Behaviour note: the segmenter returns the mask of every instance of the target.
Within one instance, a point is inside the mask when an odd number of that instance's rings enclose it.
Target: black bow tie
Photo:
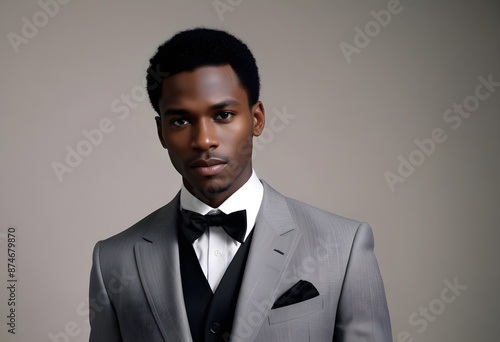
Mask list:
[[[243,243],[246,231],[247,220],[246,219],[246,210],[242,210],[227,214],[222,213],[213,215],[203,215],[187,210],[180,210],[186,224],[187,229],[184,230],[185,235],[191,244],[196,240],[206,231],[209,226],[219,226],[223,228],[226,233],[234,239],[241,243]]]

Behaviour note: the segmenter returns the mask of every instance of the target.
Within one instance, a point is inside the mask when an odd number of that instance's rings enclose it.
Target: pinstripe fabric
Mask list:
[[[283,196],[264,182],[264,199],[258,215],[252,243],[238,300],[232,334],[225,338],[232,341],[378,341],[383,342],[392,341],[390,323],[383,284],[373,250],[373,235],[369,225],[335,215]],[[179,200],[178,196],[169,203],[125,231],[96,245],[91,276],[90,299],[98,302],[91,315],[91,342],[128,341],[191,341],[180,280],[176,227]],[[301,303],[271,310],[273,301],[301,279],[311,282],[319,291],[320,296]]]

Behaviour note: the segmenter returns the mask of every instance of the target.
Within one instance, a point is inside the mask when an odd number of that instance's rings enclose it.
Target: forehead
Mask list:
[[[237,100],[242,103],[247,102],[247,95],[245,90],[241,85],[237,76],[229,64],[222,66],[207,66],[198,68],[192,71],[185,71],[165,78],[162,85],[162,92],[159,103],[161,109],[172,106],[188,106],[192,104],[200,105],[204,104],[208,105],[231,99]]]

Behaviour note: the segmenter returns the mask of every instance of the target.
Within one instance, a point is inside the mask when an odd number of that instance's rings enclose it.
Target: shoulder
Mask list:
[[[141,238],[147,229],[155,219],[159,213],[164,207],[161,207],[146,216],[135,223],[133,225],[118,233],[101,241],[101,242],[106,244],[121,241],[136,240],[137,238]]]
[[[281,197],[285,202],[292,218],[298,228],[302,230],[304,234],[325,235],[333,234],[338,237],[353,239],[360,227],[366,227],[370,230],[369,225],[360,221],[342,216],[313,206],[303,202],[283,195],[263,181],[267,194],[276,198]]]
[[[161,233],[159,230],[164,229],[175,228],[176,226],[171,223],[176,221],[175,214],[178,207],[178,195],[172,201],[149,214],[131,226],[119,233],[103,240],[98,242],[101,250],[106,250],[115,251],[130,248],[137,242],[145,240],[149,236]]]
[[[351,244],[354,240],[359,230],[368,230],[371,235],[371,229],[369,225],[360,221],[338,215],[318,208],[303,202],[291,198],[285,197],[292,217],[297,226],[305,234],[321,238],[325,238],[329,239],[333,237],[338,241],[343,241],[343,243]]]
[[[320,222],[323,224],[339,226],[346,227],[358,227],[362,222],[349,218],[333,213],[327,211],[313,206],[298,200],[291,198],[285,196],[285,198],[291,213],[298,219],[305,223],[309,223]]]

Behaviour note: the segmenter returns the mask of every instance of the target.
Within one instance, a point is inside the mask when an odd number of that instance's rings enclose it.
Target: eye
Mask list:
[[[187,125],[189,122],[187,120],[183,119],[176,119],[171,121],[171,124],[177,127],[181,127]]]
[[[226,111],[222,112],[221,112],[215,115],[214,119],[218,121],[227,121],[231,119],[234,115],[233,113]]]

